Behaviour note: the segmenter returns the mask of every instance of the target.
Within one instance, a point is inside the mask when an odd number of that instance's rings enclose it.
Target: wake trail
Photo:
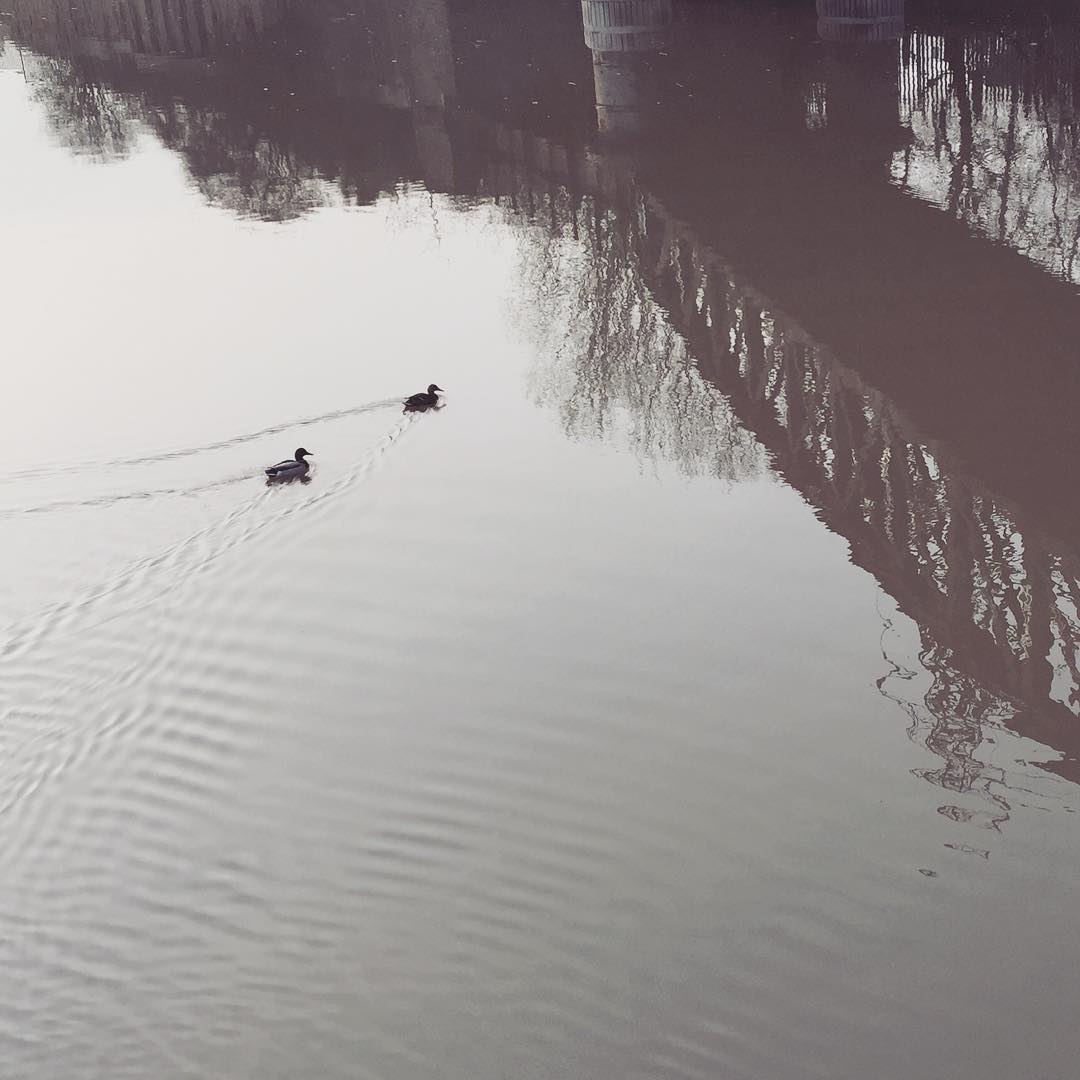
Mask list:
[[[255,474],[249,471],[200,484],[183,487],[157,488],[108,494],[81,499],[62,500],[39,505],[9,508],[0,510],[0,519],[46,514],[68,510],[99,508],[123,502],[140,501],[172,496],[196,496],[238,483],[251,481]]]
[[[117,573],[73,596],[9,626],[0,636],[0,661],[13,660],[48,640],[73,632],[90,630],[124,614],[135,612],[155,603],[173,587],[179,574],[184,582],[209,567],[230,550],[258,535],[265,529],[336,498],[377,467],[390,449],[415,422],[415,415],[407,415],[344,474],[324,488],[242,528],[237,528],[249,515],[290,489],[267,487],[214,522],[153,555],[136,560]],[[102,604],[113,599],[122,606],[88,624],[85,619],[93,619]],[[126,597],[132,597],[132,603],[124,604]]]
[[[402,405],[400,399],[384,399],[301,419],[283,422],[230,438],[194,446],[161,451],[135,457],[104,459],[62,464],[32,466],[10,472],[0,478],[0,485],[18,481],[75,475],[107,468],[132,467],[181,459],[238,446],[293,429],[360,415]]]

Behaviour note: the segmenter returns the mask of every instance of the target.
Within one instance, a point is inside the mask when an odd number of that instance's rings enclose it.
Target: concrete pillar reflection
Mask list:
[[[617,136],[635,135],[641,132],[644,111],[655,96],[650,77],[649,54],[662,49],[669,39],[673,19],[672,0],[581,0],[585,41],[592,53],[598,129],[602,135]]]
[[[455,62],[451,36],[448,0],[407,0],[402,5],[402,20],[406,38],[414,139],[418,158],[425,181],[432,190],[454,190],[454,161],[450,136],[447,130],[444,109],[456,97]]]
[[[812,130],[826,133],[836,150],[844,153],[850,170],[864,170],[875,177],[888,167],[894,152],[902,145],[903,135],[900,123],[899,41],[904,31],[905,0],[817,0],[818,33],[826,47],[819,54],[814,81],[806,93],[806,126]]]
[[[412,111],[414,142],[423,178],[429,189],[440,191],[454,191],[455,173],[453,147],[443,111],[417,106]]]
[[[455,95],[455,68],[447,0],[409,0],[400,7],[407,39],[412,102],[425,107],[443,108]]]
[[[818,34],[823,41],[838,42],[885,42],[897,40],[903,34],[905,22],[905,0],[817,0]]]

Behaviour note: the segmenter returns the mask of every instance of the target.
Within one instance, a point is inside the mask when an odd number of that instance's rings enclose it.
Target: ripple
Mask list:
[[[418,417],[407,414],[362,458],[335,480],[280,508],[276,500],[297,487],[267,489],[230,509],[224,516],[156,554],[138,559],[106,581],[84,589],[81,593],[1,633],[5,643],[0,650],[0,659],[15,657],[54,636],[96,628],[100,621],[89,626],[79,620],[93,619],[105,604],[114,605],[104,618],[113,618],[129,608],[117,607],[129,594],[137,594],[136,607],[143,607],[158,600],[179,576],[187,577],[199,573],[237,545],[247,542],[266,528],[336,499],[378,464],[387,451]],[[260,517],[256,512],[265,507],[269,511]]]
[[[286,421],[225,439],[203,443],[196,446],[169,449],[132,457],[122,457],[33,466],[9,472],[0,477],[0,485],[33,479],[38,480],[56,477],[70,477],[92,471],[142,466],[183,459],[221,450],[230,449],[284,432],[401,406],[401,399],[396,398],[363,403],[359,405],[297,420]]]

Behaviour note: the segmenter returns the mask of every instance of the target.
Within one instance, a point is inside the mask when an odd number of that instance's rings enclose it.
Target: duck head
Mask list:
[[[428,394],[434,394],[437,392],[445,392],[439,387],[435,384],[430,384],[428,388]]]
[[[304,459],[308,456],[314,456],[311,452],[303,448],[298,448],[295,452],[294,456],[297,461],[304,462]]]

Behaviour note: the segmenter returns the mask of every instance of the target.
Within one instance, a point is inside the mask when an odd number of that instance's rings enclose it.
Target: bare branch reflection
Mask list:
[[[539,403],[558,410],[565,432],[573,438],[614,438],[644,460],[673,462],[684,475],[708,475],[734,481],[765,474],[765,455],[753,436],[736,420],[725,400],[700,376],[687,345],[649,291],[637,266],[633,231],[626,219],[591,196],[573,205],[566,198],[555,216],[564,225],[567,214],[574,218],[567,234],[577,233],[586,243],[568,241],[560,231],[530,229],[529,242],[522,244],[522,273],[529,286],[527,295],[540,298],[530,328],[539,341],[539,353],[550,358],[532,377],[532,389]],[[536,216],[548,217],[541,206]]]
[[[137,133],[138,111],[131,99],[82,72],[71,62],[55,58],[35,58],[30,79],[34,98],[42,107],[50,126],[59,142],[78,154],[83,154],[105,161],[125,158],[130,152]]]

